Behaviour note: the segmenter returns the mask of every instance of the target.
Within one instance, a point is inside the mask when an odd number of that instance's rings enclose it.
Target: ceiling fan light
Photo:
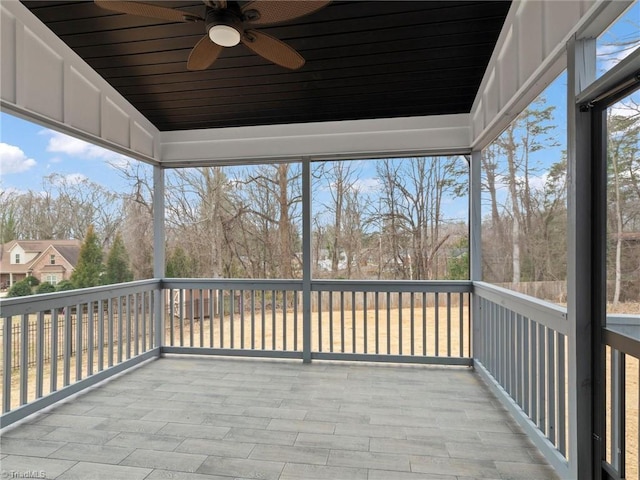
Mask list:
[[[209,37],[211,41],[218,45],[225,47],[231,47],[239,44],[241,36],[239,31],[229,25],[219,24],[211,27],[208,32]]]

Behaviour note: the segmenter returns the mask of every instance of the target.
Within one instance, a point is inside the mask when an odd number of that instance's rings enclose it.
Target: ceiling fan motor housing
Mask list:
[[[205,20],[206,30],[208,31],[213,27],[217,25],[225,25],[233,28],[242,36],[244,32],[243,24],[239,16],[229,9],[219,9],[207,8]]]

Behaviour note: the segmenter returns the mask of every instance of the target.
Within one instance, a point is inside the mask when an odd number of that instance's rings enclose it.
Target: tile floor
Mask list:
[[[393,480],[556,479],[556,475],[475,373],[469,368],[317,362],[308,365],[292,361],[191,357],[165,357],[126,373],[2,432],[0,443],[2,478],[18,478],[28,472],[32,478],[130,480],[331,479]]]

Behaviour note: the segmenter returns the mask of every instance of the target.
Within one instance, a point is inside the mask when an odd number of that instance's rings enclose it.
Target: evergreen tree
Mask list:
[[[182,247],[178,246],[173,251],[167,258],[166,267],[166,276],[169,278],[188,278],[197,276],[196,270],[196,263],[194,259],[187,255]]]
[[[129,257],[124,242],[120,233],[118,232],[115,238],[107,259],[105,279],[104,284],[111,284],[132,281],[133,279],[133,274],[129,266]]]
[[[96,286],[101,284],[102,275],[104,271],[103,258],[103,253],[97,236],[92,225],[90,225],[83,243],[80,250],[79,257],[76,267],[71,276],[71,280],[74,284],[76,288],[84,288]]]

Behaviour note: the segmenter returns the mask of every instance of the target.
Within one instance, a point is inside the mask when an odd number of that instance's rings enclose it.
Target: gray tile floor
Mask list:
[[[26,472],[37,478],[130,480],[331,479],[395,480],[550,479],[558,478],[504,409],[498,403],[476,374],[466,368],[329,363],[315,362],[309,365],[288,361],[183,357],[169,357],[144,365],[1,433],[1,478],[17,478]]]

